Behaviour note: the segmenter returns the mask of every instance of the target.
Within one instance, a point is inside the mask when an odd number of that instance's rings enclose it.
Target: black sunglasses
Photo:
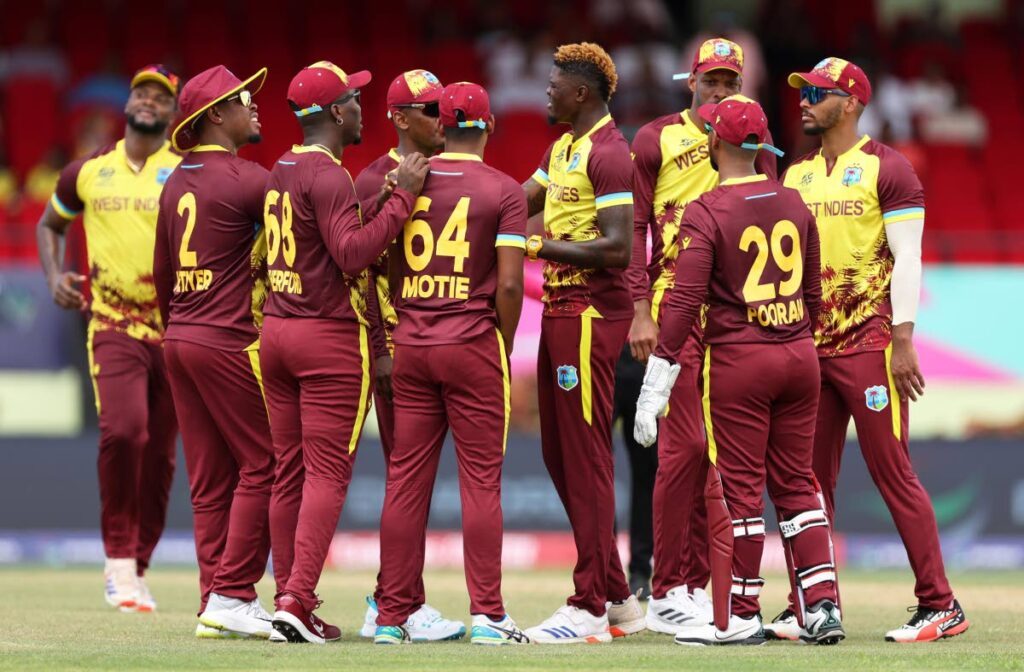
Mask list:
[[[408,108],[419,109],[426,116],[435,118],[439,117],[439,103],[435,102],[430,103],[415,103],[394,105],[395,108]]]
[[[349,101],[355,99],[358,103],[360,100],[361,92],[357,89],[345,95],[331,103],[333,105],[344,105]]]
[[[800,90],[801,100],[806,98],[811,105],[817,105],[829,95],[836,95],[842,97],[849,97],[851,94],[838,89],[831,89],[813,86],[803,86]]]

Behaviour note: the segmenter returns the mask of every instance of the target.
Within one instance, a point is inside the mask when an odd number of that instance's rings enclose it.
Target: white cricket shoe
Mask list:
[[[230,631],[261,639],[269,639],[273,631],[272,622],[273,616],[266,611],[259,602],[258,598],[250,601],[220,595],[216,593],[211,593],[205,609],[199,617],[200,624],[223,631]]]
[[[195,632],[195,637],[201,639],[215,639],[224,640],[249,639],[249,636],[241,633],[237,633],[229,630],[221,630],[207,626],[198,622]],[[282,641],[287,641],[282,638]]]
[[[764,625],[764,632],[766,640],[800,641],[801,628],[794,612],[787,608],[773,619],[771,623]]]
[[[887,632],[885,637],[886,641],[902,643],[931,642],[961,634],[969,628],[970,624],[958,601],[954,599],[950,609],[946,610],[938,610],[921,607],[910,607],[915,614],[908,622],[899,628]]]
[[[511,617],[506,614],[500,621],[494,621],[485,615],[478,614],[473,616],[470,640],[471,644],[496,646],[501,645],[530,644],[530,640],[524,631],[520,630]]]
[[[150,591],[145,578],[141,576],[137,578],[138,588],[138,598],[135,611],[148,613],[156,611],[157,604]]]
[[[637,595],[630,595],[627,599],[620,602],[610,602],[606,604],[606,612],[609,625],[609,632],[615,637],[624,637],[641,632],[646,628],[644,611],[639,602]]]
[[[123,612],[132,612],[136,611],[139,598],[139,583],[137,575],[137,564],[135,558],[116,559],[107,557],[104,570],[105,586],[105,599],[107,603]]]
[[[677,634],[682,627],[707,623],[710,619],[702,607],[688,591],[686,584],[669,590],[664,598],[658,599],[652,597],[648,602],[645,620],[647,629],[655,632],[672,635]],[[704,595],[705,601],[708,596]]]
[[[561,607],[549,618],[537,626],[527,629],[525,633],[533,643],[543,644],[607,643],[611,641],[613,637],[609,630],[609,623],[607,613],[599,617],[579,608],[566,605]]]
[[[376,602],[373,597],[368,595],[365,599],[367,607],[364,617],[364,622],[360,630],[360,636],[366,638],[374,638],[376,631],[376,622],[378,611]]]
[[[765,639],[760,616],[756,614],[748,618],[732,615],[730,619],[728,628],[724,631],[719,631],[713,622],[683,627],[676,635],[674,640],[676,644],[691,646],[724,645],[760,645],[765,643]]]
[[[805,616],[803,628],[799,636],[801,641],[809,644],[828,645],[837,644],[845,638],[845,634],[841,621],[841,613],[839,607],[832,600],[824,599],[807,609]]]
[[[465,636],[466,632],[465,624],[460,621],[454,621],[443,618],[439,611],[425,603],[407,619],[404,627],[412,642],[442,641],[459,639]],[[367,605],[367,609],[364,616],[364,622],[360,630],[360,636],[366,638],[375,638],[377,631],[377,625],[376,621],[378,614],[377,604],[371,595],[365,598]]]

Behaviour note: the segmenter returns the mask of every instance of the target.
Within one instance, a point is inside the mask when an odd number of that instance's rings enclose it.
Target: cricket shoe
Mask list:
[[[685,584],[667,591],[666,596],[660,599],[652,597],[648,602],[645,620],[646,628],[654,632],[675,635],[683,626],[704,624],[711,619],[689,593]]]
[[[199,617],[200,624],[223,631],[230,631],[261,639],[269,639],[274,630],[272,623],[273,618],[261,605],[258,598],[250,601],[224,596],[215,593],[211,593],[205,609]]]
[[[630,595],[627,599],[617,602],[610,602],[606,604],[606,610],[609,627],[609,631],[613,637],[624,637],[641,632],[646,628],[645,613],[639,602],[638,595]]]
[[[484,615],[479,614],[473,616],[471,633],[470,638],[471,644],[495,646],[502,645],[529,644],[531,640],[524,631],[520,630],[511,617],[506,614],[502,619],[495,621]]]
[[[147,583],[144,577],[139,576],[137,580],[138,586],[138,597],[136,605],[136,611],[142,613],[148,613],[155,612],[157,608],[157,604],[150,591]]]
[[[837,644],[845,638],[845,634],[841,621],[841,613],[839,607],[830,600],[826,599],[820,601],[808,609],[804,618],[804,626],[801,630],[799,637],[802,642],[810,644],[827,645]]]
[[[443,618],[439,611],[428,605],[424,604],[408,618],[404,625],[413,642],[442,641],[459,639],[465,636],[466,631],[465,624],[460,621],[453,621]],[[375,638],[377,627],[376,621],[378,614],[376,601],[370,596],[366,596],[367,609],[364,616],[364,622],[360,631],[360,636],[367,638]]]
[[[139,595],[139,582],[137,574],[137,564],[135,558],[117,559],[107,558],[105,565],[104,573],[105,583],[105,600],[109,605],[127,613],[136,611]]]
[[[198,622],[195,633],[195,637],[199,639],[237,640],[238,639],[249,639],[248,635],[227,630],[222,630],[213,628]]]
[[[525,633],[533,643],[546,644],[606,643],[612,641],[613,636],[609,630],[609,621],[607,613],[599,617],[579,608],[566,605],[561,607],[549,618],[537,626],[527,629]]]
[[[731,645],[760,645],[765,643],[765,638],[760,616],[756,614],[746,618],[735,615],[731,616],[727,629],[723,631],[718,630],[713,622],[696,625],[682,627],[675,636],[674,640],[676,644],[690,646]]]
[[[771,623],[764,625],[764,632],[766,640],[800,641],[801,628],[794,612],[787,608],[773,619]]]
[[[885,637],[886,641],[902,643],[929,642],[959,635],[966,631],[970,625],[958,601],[954,599],[950,609],[944,610],[938,610],[921,607],[910,607],[907,611],[915,611],[914,616],[905,624],[899,628],[889,631]]]
[[[297,643],[305,642],[323,644],[327,641],[338,641],[341,636],[340,630],[335,626],[326,623],[314,614],[312,610],[306,610],[294,596],[287,593],[277,600],[277,605],[272,622],[274,630],[288,642]],[[280,637],[273,636],[269,637],[273,641],[281,641]],[[317,607],[321,606],[318,601]]]
[[[412,642],[408,632],[403,626],[377,626],[375,630],[374,639],[374,644],[383,645],[407,644]]]

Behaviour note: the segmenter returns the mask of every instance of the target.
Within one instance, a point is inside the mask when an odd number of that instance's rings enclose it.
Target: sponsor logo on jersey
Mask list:
[[[889,404],[888,392],[886,387],[880,385],[867,388],[865,391],[865,396],[866,406],[873,411],[880,412],[886,408]]]
[[[560,388],[566,391],[570,391],[576,387],[579,383],[578,371],[576,367],[572,365],[562,365],[557,368],[556,373],[556,379]]]

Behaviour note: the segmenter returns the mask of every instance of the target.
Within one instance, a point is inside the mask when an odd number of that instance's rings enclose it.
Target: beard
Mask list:
[[[712,168],[717,172],[719,169],[717,162],[714,157],[714,156],[709,154],[709,161]]]
[[[557,125],[559,123],[555,116],[553,114],[549,113],[547,116],[547,123],[551,126]]]
[[[840,121],[842,113],[840,106],[836,106],[821,120],[814,120],[814,125],[809,127],[804,125],[803,130],[804,134],[810,136],[818,136],[822,135],[828,130],[836,126]]]
[[[127,122],[128,126],[137,132],[148,135],[162,135],[169,126],[169,122],[163,121],[158,121],[150,123],[141,122],[133,115],[127,115]]]
[[[247,144],[257,144],[261,142],[262,138],[261,133],[251,133],[247,139]]]

